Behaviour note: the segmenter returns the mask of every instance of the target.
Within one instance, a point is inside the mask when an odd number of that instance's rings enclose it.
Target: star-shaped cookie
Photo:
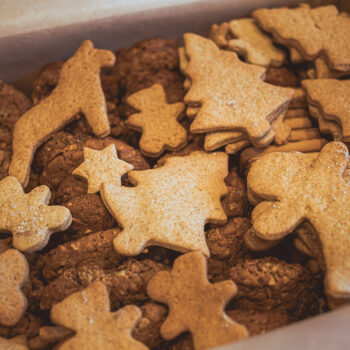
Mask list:
[[[118,158],[116,148],[114,144],[112,144],[100,151],[85,147],[84,150],[84,162],[77,168],[73,172],[73,174],[84,178],[88,181],[88,193],[98,193],[103,182],[108,183],[118,186],[121,186],[121,179],[124,174],[133,169],[132,165]]]

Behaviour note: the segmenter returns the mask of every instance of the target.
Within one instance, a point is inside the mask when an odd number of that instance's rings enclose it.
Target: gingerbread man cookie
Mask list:
[[[29,253],[40,250],[46,246],[52,233],[65,230],[70,226],[72,218],[70,211],[66,208],[62,206],[48,206],[51,195],[49,188],[46,186],[41,186],[37,187],[27,194],[23,190],[21,185],[17,179],[13,176],[9,176],[0,181],[0,232],[12,232],[13,247],[21,251]]]
[[[51,320],[56,324],[74,330],[76,333],[73,337],[65,341],[58,346],[58,350],[91,350],[100,349],[139,350],[147,350],[148,347],[134,339],[131,334],[132,331],[141,317],[141,312],[135,305],[129,305],[115,312],[110,312],[110,304],[108,291],[106,286],[101,282],[93,282],[85,289],[69,296],[61,302],[55,305],[51,310]]]
[[[59,130],[72,121],[79,112],[83,113],[95,134],[100,137],[107,136],[110,132],[105,99],[101,84],[99,73],[101,67],[112,67],[115,62],[115,56],[111,51],[95,49],[91,41],[86,40],[72,57],[63,64],[57,86],[50,95],[24,114],[15,124],[13,136],[13,154],[9,174],[16,177],[24,187],[27,185],[32,161],[36,149],[55,132]]]
[[[165,271],[158,272],[149,283],[147,289],[149,295],[152,299],[169,305],[169,313],[167,318],[161,328],[161,334],[164,339],[169,340],[174,338],[184,332],[188,331],[192,333],[195,349],[206,349],[230,342],[241,340],[247,337],[248,333],[245,327],[233,321],[225,314],[224,309],[227,304],[230,300],[237,292],[237,288],[233,281],[225,281],[214,284],[210,284],[207,279],[207,269],[205,256],[198,252],[191,252],[177,258],[171,272]]]
[[[149,88],[139,91],[128,97],[127,101],[131,106],[140,111],[139,113],[131,115],[127,121],[127,125],[139,131],[143,132],[139,143],[141,151],[147,156],[156,157],[160,156],[165,150],[175,151],[184,147],[187,142],[187,134],[185,129],[178,121],[185,104],[181,103],[168,104],[163,86],[158,83]]]
[[[264,200],[256,206],[252,213],[252,221],[254,232],[262,239],[273,240],[282,238],[290,233],[301,223],[305,220],[309,220],[318,233],[324,255],[326,268],[325,281],[325,291],[330,298],[350,299],[350,259],[348,253],[350,249],[350,185],[344,177],[349,161],[349,155],[347,147],[342,142],[332,142],[325,145],[314,161],[310,165],[310,156],[298,153],[273,153],[265,155],[254,163],[248,175],[247,181],[249,189],[255,196]]]

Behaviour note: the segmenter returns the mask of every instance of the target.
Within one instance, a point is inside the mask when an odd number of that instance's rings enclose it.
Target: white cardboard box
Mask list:
[[[207,34],[212,23],[247,15],[255,8],[290,5],[302,2],[295,0],[211,0],[100,0],[0,0],[0,79],[12,83],[26,90],[30,89],[32,78],[44,64],[69,58],[82,41],[87,38],[93,40],[96,47],[112,49],[116,49],[150,37],[171,37],[180,39],[183,33],[189,31],[203,34]],[[241,342],[220,347],[220,349],[245,350],[261,349],[278,350],[350,350],[350,306],[334,311],[283,327],[267,334],[250,338]],[[350,0],[339,0],[344,8],[350,10]],[[322,0],[313,0],[317,3],[326,2]]]

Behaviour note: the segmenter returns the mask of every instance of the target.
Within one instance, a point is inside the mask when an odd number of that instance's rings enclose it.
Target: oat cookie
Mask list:
[[[160,272],[153,277],[148,286],[148,293],[151,298],[157,301],[167,304],[169,307],[169,313],[167,318],[161,328],[161,333],[162,337],[169,340],[174,338],[184,332],[190,331],[192,335],[195,349],[206,349],[230,342],[241,340],[247,337],[248,333],[245,327],[229,319],[225,313],[224,309],[229,300],[237,293],[236,285],[231,281],[225,281],[214,284],[210,284],[207,279],[206,259],[200,252],[191,252],[177,258],[171,272]]]

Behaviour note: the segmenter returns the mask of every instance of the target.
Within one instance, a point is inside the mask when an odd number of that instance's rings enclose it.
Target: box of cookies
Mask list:
[[[0,350],[89,349],[147,350],[256,349],[350,349],[350,7],[347,1],[195,1],[191,0],[110,2],[33,2],[31,7],[19,1],[3,1],[0,18]]]

